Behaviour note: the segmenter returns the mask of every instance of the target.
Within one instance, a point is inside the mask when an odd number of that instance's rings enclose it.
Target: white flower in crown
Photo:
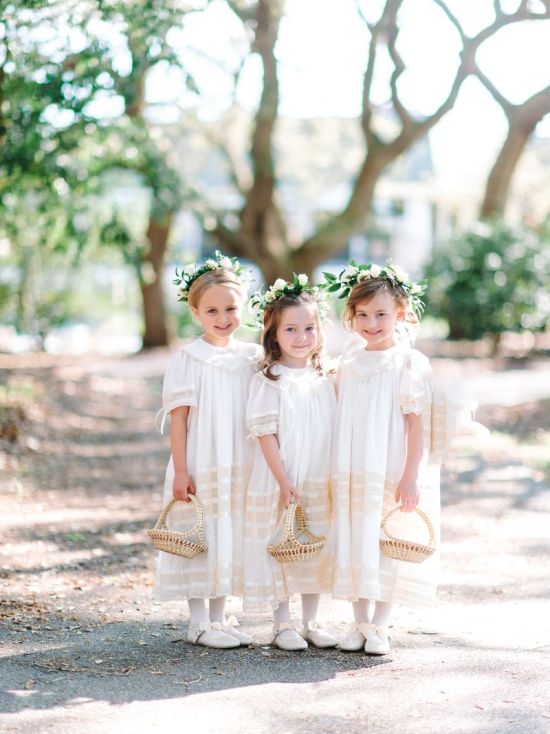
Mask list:
[[[317,301],[321,318],[325,317],[329,305],[325,303],[325,293],[322,288],[310,286],[308,276],[303,274],[293,274],[293,279],[289,281],[279,278],[265,291],[260,290],[253,294],[249,300],[249,310],[251,314],[255,316],[256,325],[260,327],[263,325],[264,312],[269,305],[280,298],[286,295],[298,295],[301,293],[310,293],[315,296],[315,300]]]
[[[338,275],[328,272],[324,273],[325,282],[322,287],[330,294],[338,294],[338,298],[347,298],[357,283],[373,278],[387,279],[394,285],[400,286],[408,299],[410,307],[417,317],[421,318],[424,308],[423,298],[427,289],[426,281],[422,280],[416,283],[408,280],[408,276],[403,269],[388,260],[384,266],[373,264],[365,264],[357,265],[354,261],[343,271]]]
[[[187,302],[190,288],[194,281],[204,274],[215,270],[224,269],[231,271],[244,284],[249,282],[249,275],[244,266],[241,266],[237,259],[223,255],[220,251],[216,250],[215,254],[215,258],[208,258],[204,264],[199,266],[194,263],[189,264],[183,267],[180,273],[176,267],[176,277],[173,281],[175,285],[180,286],[178,293],[178,300]]]
[[[356,266],[348,266],[344,271],[341,276],[341,281],[348,282],[358,274],[359,270]]]
[[[398,280],[402,283],[408,280],[408,275],[401,267],[393,265],[392,269]]]

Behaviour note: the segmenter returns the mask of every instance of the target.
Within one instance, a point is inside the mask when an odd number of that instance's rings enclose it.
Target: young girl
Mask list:
[[[265,355],[260,370],[252,380],[247,410],[247,422],[251,435],[256,438],[253,469],[247,492],[245,520],[245,539],[244,606],[246,611],[273,611],[275,621],[272,644],[284,650],[302,650],[310,644],[319,647],[334,647],[338,641],[316,624],[320,592],[330,592],[332,574],[331,519],[331,500],[329,488],[331,438],[336,402],[332,379],[324,374],[321,359],[323,341],[320,326],[320,292],[308,285],[307,275],[298,275],[291,284],[280,279],[263,295],[257,292],[250,301],[259,318],[263,317],[263,343]],[[299,502],[304,509],[309,528],[315,534],[327,536],[327,541],[318,558],[282,565],[269,555],[267,549],[280,524],[284,510],[292,501]],[[294,591],[302,594],[303,627],[301,636],[290,624],[289,598]]]
[[[389,652],[388,624],[393,603],[398,602],[412,606],[430,606],[434,595],[438,560],[437,553],[420,564],[392,560],[380,554],[381,524],[385,515],[399,503],[401,511],[388,519],[388,528],[394,536],[426,541],[427,530],[416,515],[410,515],[420,503],[437,531],[439,516],[439,466],[429,462],[427,442],[424,437],[423,416],[430,421],[431,381],[428,359],[410,346],[408,339],[398,338],[397,327],[405,322],[417,322],[423,307],[421,299],[425,285],[409,282],[401,271],[388,263],[384,268],[374,265],[349,266],[338,278],[329,275],[328,288],[333,292],[341,289],[348,298],[344,316],[348,325],[358,338],[345,352],[340,363],[338,379],[338,406],[333,457],[333,482],[335,491],[337,548],[333,592],[335,596],[353,600],[355,624],[339,646],[345,650],[363,650],[370,654],[382,655]],[[374,602],[371,616],[368,601]]]
[[[174,282],[180,286],[179,300],[186,301],[204,331],[203,336],[177,350],[168,368],[163,384],[163,419],[170,414],[171,458],[166,472],[164,502],[173,497],[184,501],[174,506],[169,518],[171,527],[187,529],[193,520],[193,509],[187,496],[194,493],[200,499],[205,510],[207,551],[191,559],[159,552],[155,594],[162,599],[188,599],[191,619],[187,637],[188,642],[216,648],[228,648],[251,643],[253,639],[236,628],[236,619],[226,621],[224,612],[226,595],[242,593],[242,547],[244,494],[251,467],[251,451],[246,438],[245,411],[249,383],[257,367],[261,351],[257,345],[240,342],[233,336],[240,323],[240,313],[246,294],[246,282],[239,262],[216,253],[216,257],[200,267],[188,265]]]

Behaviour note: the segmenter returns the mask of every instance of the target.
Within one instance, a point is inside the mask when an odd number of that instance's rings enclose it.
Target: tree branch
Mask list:
[[[443,0],[433,0],[434,3],[440,7],[440,8],[445,14],[451,23],[452,23],[459,34],[463,45],[464,46],[466,42],[466,36],[462,27],[462,26],[456,17],[451,11]]]
[[[225,253],[235,257],[239,257],[248,256],[237,233],[225,225],[219,216],[213,214],[215,221],[214,227],[208,230],[218,239]]]
[[[504,97],[504,96],[481,70],[477,64],[475,66],[475,75],[489,92],[494,99],[501,107],[508,117],[510,112],[514,106],[511,102]]]
[[[412,118],[401,102],[399,98],[397,86],[398,79],[405,69],[404,63],[396,48],[396,43],[399,31],[397,24],[396,15],[389,19],[388,28],[389,32],[388,37],[388,50],[394,66],[394,70],[391,76],[390,82],[392,103],[395,110],[402,124],[403,129],[409,128],[412,122]]]
[[[354,182],[346,207],[306,239],[297,254],[307,264],[327,257],[341,249],[353,234],[362,228],[369,212],[378,178],[389,164],[433,128],[437,123],[454,105],[463,82],[470,75],[478,71],[475,61],[475,54],[481,44],[502,28],[513,23],[530,19],[545,19],[549,17],[548,9],[541,13],[530,11],[527,3],[522,3],[514,13],[505,14],[497,7],[495,20],[472,37],[467,37],[460,23],[442,0],[434,0],[458,32],[463,46],[461,58],[447,97],[433,113],[422,120],[416,120],[402,105],[397,92],[397,81],[404,67],[396,48],[398,31],[397,14],[402,0],[387,0],[380,18],[373,28],[364,81],[361,123],[367,144],[367,151],[361,168]],[[371,87],[376,52],[373,46],[380,42],[383,33],[387,34],[388,49],[395,68],[391,78],[392,102],[402,124],[402,129],[394,139],[388,142],[382,142],[373,130]]]
[[[227,3],[231,9],[240,19],[244,23],[248,23],[252,21],[256,20],[257,6],[258,5],[242,7],[237,0],[227,0]]]

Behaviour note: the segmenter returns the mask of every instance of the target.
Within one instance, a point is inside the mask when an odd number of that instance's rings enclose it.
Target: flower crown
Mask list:
[[[284,295],[297,295],[304,292],[313,294],[317,302],[321,319],[324,319],[328,312],[328,304],[324,301],[325,295],[323,287],[310,285],[307,274],[293,274],[293,280],[289,282],[279,277],[271,287],[264,292],[258,290],[250,297],[248,305],[249,312],[254,316],[257,325],[263,327],[264,313],[268,305]]]
[[[245,266],[241,266],[236,257],[231,258],[223,255],[220,251],[215,250],[215,258],[207,259],[203,265],[199,266],[193,263],[183,267],[179,273],[177,268],[175,269],[176,277],[173,281],[174,285],[180,286],[178,293],[178,301],[187,301],[189,296],[189,291],[192,283],[205,273],[221,269],[228,270],[232,272],[246,284],[249,280],[249,274]]]
[[[363,281],[371,279],[385,279],[400,287],[407,298],[411,308],[417,317],[421,318],[425,305],[422,299],[427,290],[427,280],[421,280],[417,282],[409,281],[406,273],[398,266],[392,264],[389,259],[383,267],[373,263],[365,264],[358,264],[352,260],[349,266],[342,271],[336,276],[330,273],[324,272],[325,282],[323,286],[328,292],[335,293],[339,291],[338,298],[345,298],[349,295],[353,287]]]

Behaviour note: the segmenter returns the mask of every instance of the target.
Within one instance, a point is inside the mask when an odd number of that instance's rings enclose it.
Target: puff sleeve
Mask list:
[[[400,385],[400,403],[402,412],[404,415],[413,413],[420,416],[430,408],[432,398],[431,379],[431,370],[428,359],[424,355],[414,350],[406,357],[402,371]]]
[[[168,367],[164,378],[162,394],[162,407],[156,418],[157,428],[160,420],[160,431],[162,432],[167,415],[176,408],[182,406],[197,406],[197,370],[195,360],[183,350],[179,350],[173,357]]]
[[[246,421],[250,437],[254,438],[265,435],[277,434],[279,429],[280,395],[280,390],[277,383],[269,380],[261,373],[257,373],[253,378],[251,383],[246,414]]]

